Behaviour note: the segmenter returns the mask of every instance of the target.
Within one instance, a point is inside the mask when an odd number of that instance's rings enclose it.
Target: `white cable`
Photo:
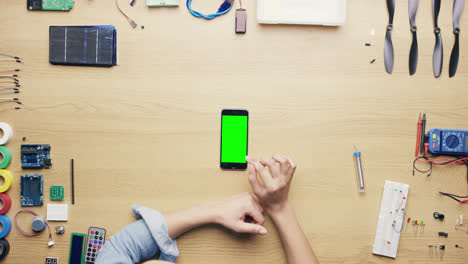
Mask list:
[[[8,124],[3,122],[0,122],[0,130],[4,131],[3,132],[3,135],[1,139],[0,137],[0,145],[4,145],[10,141],[13,135],[13,131],[12,127]]]

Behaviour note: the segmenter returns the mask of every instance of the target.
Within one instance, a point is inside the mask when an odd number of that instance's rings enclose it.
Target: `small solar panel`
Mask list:
[[[49,31],[49,60],[51,64],[65,65],[94,66],[110,67],[116,65],[116,31],[114,26],[50,26]]]

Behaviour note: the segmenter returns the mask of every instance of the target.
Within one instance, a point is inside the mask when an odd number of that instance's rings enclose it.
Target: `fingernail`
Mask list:
[[[267,233],[267,230],[265,228],[261,228],[259,232],[259,234],[264,235],[268,234]]]
[[[251,161],[251,157],[247,156],[245,157],[247,162],[250,162]]]

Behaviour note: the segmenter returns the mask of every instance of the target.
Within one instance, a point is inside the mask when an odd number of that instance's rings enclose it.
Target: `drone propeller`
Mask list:
[[[409,69],[410,75],[414,75],[416,71],[418,62],[418,46],[417,35],[416,16],[418,8],[418,1],[420,0],[409,0],[409,4],[408,7],[410,24],[411,28],[412,36],[413,37],[410,51],[409,60]]]
[[[393,22],[395,7],[395,0],[387,0],[387,7],[389,15],[389,21],[387,27],[385,39],[384,50],[384,62],[386,70],[387,73],[391,74],[393,70],[394,58],[394,50],[392,40],[392,35],[391,35],[393,28]]]
[[[460,30],[459,25],[460,19],[464,6],[464,0],[454,0],[453,11],[453,32],[455,36],[455,40],[450,59],[449,72],[449,76],[451,77],[455,76],[457,70],[459,58],[459,36]]]
[[[443,62],[443,46],[442,42],[441,31],[438,25],[438,18],[440,10],[441,2],[441,0],[433,0],[432,2],[433,16],[434,24],[435,44],[433,56],[433,69],[434,75],[436,78],[440,76],[442,70]]]

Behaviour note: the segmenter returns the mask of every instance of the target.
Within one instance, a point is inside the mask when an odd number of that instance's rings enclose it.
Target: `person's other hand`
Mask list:
[[[246,233],[266,235],[267,231],[263,226],[265,220],[263,214],[263,209],[260,204],[252,194],[246,192],[234,196],[222,201],[215,202],[212,209],[216,211],[217,218],[215,222],[227,228],[240,233]]]
[[[249,181],[255,195],[268,212],[271,214],[282,209],[288,202],[288,195],[291,181],[295,171],[296,165],[290,157],[278,155],[275,155],[271,158],[258,161],[250,157],[246,157],[247,161],[249,164]],[[259,182],[257,175],[261,178],[263,183]]]

